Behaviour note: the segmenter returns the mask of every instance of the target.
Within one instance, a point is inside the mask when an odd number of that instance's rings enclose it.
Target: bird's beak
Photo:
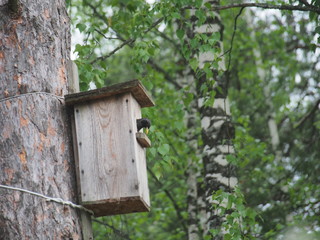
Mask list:
[[[148,134],[149,132],[149,128],[145,128],[145,133]]]

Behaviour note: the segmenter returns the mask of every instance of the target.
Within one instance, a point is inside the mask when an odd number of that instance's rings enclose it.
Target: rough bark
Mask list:
[[[69,19],[65,8],[65,1],[61,0],[55,1],[26,1],[19,1],[20,12],[14,16],[10,14],[8,1],[0,1],[0,113],[0,184],[21,188],[40,193],[48,196],[76,202],[76,190],[74,166],[70,144],[69,129],[64,101],[61,96],[67,93],[67,83],[66,62],[69,58],[70,48]],[[48,202],[41,198],[25,193],[0,188],[0,239],[81,239],[81,234],[78,211],[70,207],[58,203]]]

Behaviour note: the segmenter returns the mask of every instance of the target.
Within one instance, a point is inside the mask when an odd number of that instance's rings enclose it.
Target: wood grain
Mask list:
[[[141,147],[146,148],[152,147],[151,146],[151,142],[150,140],[145,133],[139,132],[137,134],[136,132],[136,137]]]
[[[65,95],[65,100],[67,105],[73,105],[93,100],[102,99],[113,96],[121,94],[130,92],[139,103],[141,108],[154,106],[155,104],[152,99],[149,95],[144,87],[139,80],[134,80],[125,82],[106,87],[98,89],[82,92]]]
[[[118,214],[115,208],[102,205],[112,202],[117,202],[122,203],[121,208],[121,213],[131,211],[132,207],[129,202],[125,203],[124,199],[133,200],[142,199],[146,204],[135,204],[133,205],[149,206],[149,194],[147,180],[145,161],[145,151],[137,142],[134,132],[137,132],[136,119],[141,117],[141,113],[140,106],[131,93],[129,92],[106,98],[75,105],[74,109],[77,145],[79,160],[79,176],[81,191],[81,201],[87,208],[91,206],[96,215],[100,216]],[[149,207],[139,208],[134,211],[148,211]],[[97,208],[101,202],[101,209]]]

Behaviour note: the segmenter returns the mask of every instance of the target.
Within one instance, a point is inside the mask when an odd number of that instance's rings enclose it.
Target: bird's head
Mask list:
[[[151,126],[151,121],[149,119],[145,118],[140,118],[142,119],[137,119],[137,129],[139,132],[141,128],[145,128],[146,130],[146,134],[148,134],[149,130],[149,129]]]

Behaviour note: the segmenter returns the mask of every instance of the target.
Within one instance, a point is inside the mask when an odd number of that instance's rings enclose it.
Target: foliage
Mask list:
[[[246,239],[254,239],[251,234],[255,231],[254,227],[256,226],[256,211],[250,208],[246,207],[244,196],[239,188],[235,188],[234,192],[230,193],[218,190],[213,194],[212,198],[215,203],[213,207],[213,211],[215,211],[220,215],[225,217],[225,220],[222,225],[222,229],[211,229],[212,236],[217,236],[223,231],[227,232],[224,235],[224,239]]]
[[[286,227],[300,225],[311,233],[319,236],[319,206],[320,192],[317,186],[319,179],[317,172],[319,168],[319,130],[320,122],[317,105],[319,97],[319,78],[318,52],[320,31],[318,14],[286,11],[268,12],[265,18],[256,16],[254,22],[257,39],[253,41],[250,37],[250,30],[241,16],[235,23],[235,18],[241,9],[231,9],[221,11],[225,31],[223,35],[226,50],[224,54],[231,62],[227,74],[230,85],[228,94],[231,98],[233,119],[237,132],[235,141],[236,155],[227,159],[239,168],[239,187],[232,193],[218,191],[213,194],[213,198],[218,204],[213,206],[213,210],[228,214],[222,227],[228,231],[224,239],[255,239],[251,236],[262,239],[275,239],[286,231]],[[195,97],[190,91],[190,86],[182,87],[175,79],[188,66],[192,69],[198,80],[204,76],[206,80],[200,88],[206,97],[206,105],[213,105],[215,94],[209,90],[215,83],[213,78],[221,57],[217,42],[222,37],[218,33],[213,35],[197,34],[192,38],[188,38],[189,34],[186,30],[191,22],[189,11],[180,11],[191,6],[196,8],[196,24],[200,25],[205,21],[207,14],[213,14],[210,4],[206,3],[201,9],[202,1],[196,0],[157,1],[151,5],[142,0],[116,0],[100,1],[76,0],[71,3],[70,8],[74,29],[82,33],[84,42],[75,46],[82,90],[87,90],[92,82],[98,87],[135,78],[139,78],[151,93],[158,107],[144,110],[143,115],[153,120],[150,136],[154,146],[148,150],[149,181],[152,203],[152,211],[147,214],[140,214],[102,218],[100,223],[94,225],[96,239],[181,239],[187,239],[186,183],[185,174],[188,166],[186,159],[191,158],[197,164],[200,159],[188,144],[186,135],[185,114]],[[275,161],[275,153],[270,142],[270,134],[267,124],[271,107],[268,101],[272,101],[273,109],[281,138],[279,150],[282,154],[281,161]],[[259,79],[252,49],[258,49],[262,52],[263,60],[262,68],[267,74],[267,80]],[[196,55],[209,50],[217,56],[214,61],[200,68]],[[303,6],[305,1],[280,1],[269,1],[270,4],[287,4]],[[267,81],[271,96],[266,98],[263,88]],[[200,145],[200,125],[193,130]],[[308,2],[315,7],[320,6],[320,1],[314,0]],[[228,5],[230,1],[221,1],[221,5]],[[212,234],[216,234],[219,230],[211,229]],[[237,28],[233,41],[232,35]]]

